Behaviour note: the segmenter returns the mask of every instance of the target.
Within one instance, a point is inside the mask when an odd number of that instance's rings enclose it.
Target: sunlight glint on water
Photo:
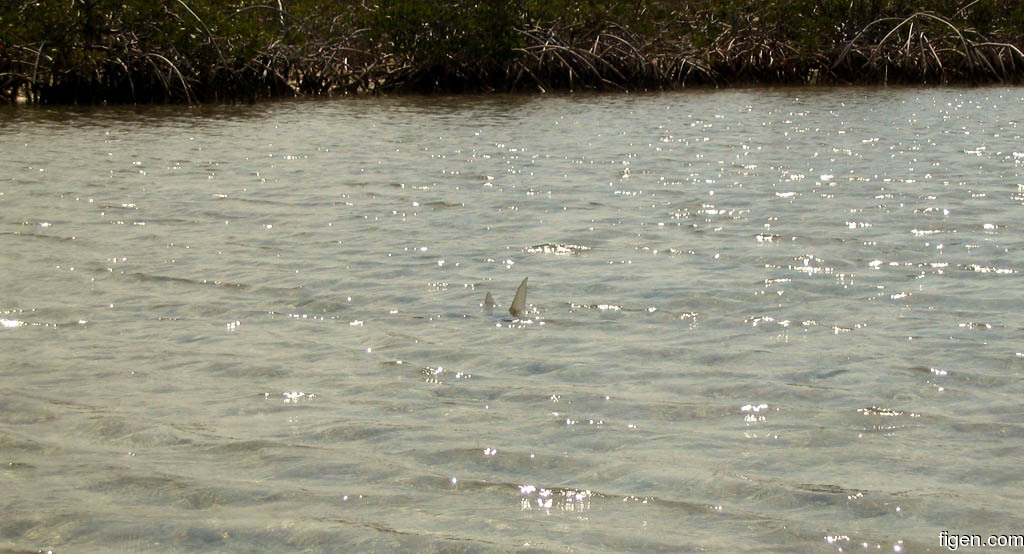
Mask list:
[[[1019,534],[1022,367],[1021,213],[1024,195],[1020,88],[746,90],[646,95],[506,96],[357,99],[196,108],[7,109],[2,112],[0,173],[0,484],[0,550],[111,551],[510,551],[939,551],[939,533]],[[506,311],[522,278],[530,277],[526,313],[513,319]]]

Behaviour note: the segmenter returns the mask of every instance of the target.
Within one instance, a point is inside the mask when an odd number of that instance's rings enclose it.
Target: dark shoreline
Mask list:
[[[0,102],[50,104],[249,102],[274,98],[355,94],[568,91],[597,90],[642,91],[703,87],[783,85],[967,85],[1024,83],[1024,3],[986,1],[958,2],[889,0],[795,0],[776,4],[746,0],[640,1],[608,4],[594,0],[503,0],[438,4],[424,0],[324,3],[313,0],[287,0],[222,2],[123,0],[73,0],[68,4],[16,0],[0,7]]]

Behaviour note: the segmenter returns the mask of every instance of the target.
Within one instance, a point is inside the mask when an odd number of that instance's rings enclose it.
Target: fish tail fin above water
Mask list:
[[[522,317],[526,315],[526,307],[527,285],[528,277],[523,279],[516,292],[511,305],[510,304],[509,313],[515,317]]]
[[[483,304],[484,306],[489,308],[493,308],[496,304],[491,293],[487,291]]]

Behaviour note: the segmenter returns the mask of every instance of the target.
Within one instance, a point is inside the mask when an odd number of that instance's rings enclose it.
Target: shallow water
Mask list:
[[[939,533],[1021,533],[1022,493],[1024,253],[1024,89],[795,89],[634,95],[509,96],[348,99],[200,108],[3,109],[0,126],[0,550],[192,552],[251,551],[575,551],[586,552],[943,551]],[[528,275],[530,318],[513,319],[505,312],[517,286]],[[487,291],[498,301],[493,313],[482,305]]]

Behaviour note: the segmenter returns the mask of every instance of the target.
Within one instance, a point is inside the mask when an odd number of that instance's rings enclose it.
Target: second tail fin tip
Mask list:
[[[487,292],[484,301],[484,306],[489,308],[493,308],[496,304],[490,292]]]
[[[514,317],[524,317],[526,314],[526,305],[527,285],[528,277],[523,279],[516,292],[511,305],[510,304],[509,313]]]

